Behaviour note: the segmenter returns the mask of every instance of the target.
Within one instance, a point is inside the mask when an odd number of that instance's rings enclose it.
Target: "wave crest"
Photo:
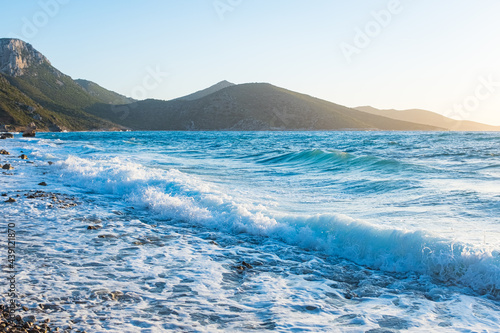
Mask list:
[[[478,292],[490,294],[496,297],[500,297],[500,254],[496,251],[489,251],[435,236],[423,231],[408,231],[397,229],[384,228],[353,219],[347,216],[338,214],[303,216],[273,215],[262,205],[255,206],[235,199],[209,184],[189,175],[174,169],[170,170],[148,169],[138,164],[126,163],[118,159],[104,160],[93,160],[71,157],[58,163],[61,173],[68,179],[76,180],[76,185],[105,194],[114,194],[131,203],[149,209],[166,218],[184,220],[228,233],[246,233],[274,238],[289,244],[320,251],[332,256],[344,258],[371,268],[391,272],[427,274],[436,278],[443,282],[467,286]],[[319,152],[311,152],[313,157],[326,158]],[[291,158],[302,159],[299,155]]]

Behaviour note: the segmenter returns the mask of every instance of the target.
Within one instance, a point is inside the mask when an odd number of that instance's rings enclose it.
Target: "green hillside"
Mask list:
[[[150,100],[142,101],[120,108],[114,108],[104,105],[87,110],[100,117],[133,129],[142,130],[441,130],[437,127],[411,123],[373,115],[281,88],[265,83],[252,83],[231,86],[221,89],[210,95],[194,100],[179,100],[168,101]]]
[[[64,129],[72,130],[83,128],[80,126],[74,126],[74,122],[71,118],[53,111],[48,110],[33,100],[10,83],[4,75],[0,73],[0,123],[11,125],[18,130],[22,130],[27,125],[34,121],[38,128],[46,130],[50,129],[54,130],[56,125]]]

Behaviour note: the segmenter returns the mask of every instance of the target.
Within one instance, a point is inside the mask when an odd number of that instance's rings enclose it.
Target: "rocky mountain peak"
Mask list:
[[[0,41],[0,72],[12,76],[20,76],[24,74],[29,67],[46,63],[50,64],[47,58],[46,58],[29,44],[17,39],[2,38]]]

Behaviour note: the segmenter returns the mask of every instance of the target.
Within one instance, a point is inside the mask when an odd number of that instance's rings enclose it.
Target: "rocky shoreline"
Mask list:
[[[47,172],[46,168],[51,168],[54,163],[50,161],[40,161],[28,151],[18,147],[15,140],[20,139],[21,135],[16,133],[13,141],[14,145],[2,145],[0,140],[0,204],[7,208],[13,207],[19,214],[23,214],[23,207],[30,207],[35,210],[45,210],[49,214],[55,210],[68,210],[76,206],[84,204],[85,200],[63,191],[51,190],[52,184],[48,177],[43,177]],[[88,305],[88,300],[66,298],[62,299],[50,297],[41,298],[30,292],[16,290],[16,298],[10,299],[8,295],[8,286],[0,297],[0,332],[25,332],[29,333],[50,332],[64,332],[87,333],[81,325],[82,320],[78,318],[73,318],[67,308],[74,305],[84,307]],[[96,241],[101,242],[116,239],[116,235],[109,233],[100,234],[105,228],[100,219],[91,220],[83,218],[81,227],[82,232],[94,234]],[[123,292],[116,290],[109,291],[97,290],[93,295],[93,300],[100,299],[106,302],[119,302],[131,298]],[[11,222],[22,224],[20,216],[11,215],[4,215],[2,221],[4,225]],[[40,168],[40,178],[26,175],[32,174],[28,168]],[[12,317],[9,313],[9,305],[15,300],[15,310]],[[7,244],[1,254],[2,258],[7,259]],[[25,267],[16,274],[16,282],[20,279],[17,274],[26,273]],[[121,216],[123,212],[113,211],[113,215]],[[23,251],[19,255],[16,248],[16,255],[23,258]],[[16,245],[24,244],[20,238]],[[25,257],[23,261],[32,260]],[[5,278],[8,270],[4,270]],[[26,228],[20,228],[19,232]],[[7,243],[6,238],[2,242]],[[50,289],[46,291],[50,294]]]
[[[13,317],[10,317],[7,305],[0,304],[0,332],[23,333],[67,332],[71,332],[71,328],[62,329],[51,324],[49,318],[39,319],[34,315],[30,315],[22,316],[18,314]],[[25,313],[31,310],[26,306],[19,306],[19,309]],[[40,304],[38,312],[43,312],[44,307]]]
[[[0,304],[0,332],[10,332],[14,333],[19,332],[37,333],[42,332],[84,332],[82,331],[76,331],[69,325],[62,327],[54,325],[51,321],[50,315],[51,309],[60,308],[55,304],[39,304],[35,307],[22,304],[22,298],[20,302],[16,302],[15,310],[12,315],[9,311],[9,304]],[[78,204],[76,198],[67,196],[66,194],[47,192],[39,190],[19,191],[2,191],[0,194],[0,204],[11,204],[15,203],[22,197],[27,199],[48,201],[48,207],[62,209],[72,207]],[[24,160],[27,166],[33,164],[27,155],[23,153],[19,156],[13,155],[8,151],[4,149],[0,149],[0,167],[3,176],[10,176],[14,174],[7,172],[18,168],[19,163],[14,160]],[[48,186],[45,182],[41,181],[37,186]],[[14,138],[8,136],[5,138]]]

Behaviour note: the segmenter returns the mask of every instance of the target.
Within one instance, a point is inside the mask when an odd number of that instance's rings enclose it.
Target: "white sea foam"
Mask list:
[[[194,176],[175,170],[164,170],[147,168],[137,164],[122,161],[118,158],[103,160],[91,160],[70,156],[66,160],[58,162],[63,179],[101,194],[113,194],[139,207],[147,208],[166,218],[181,220],[230,233],[246,233],[279,239],[286,243],[320,251],[330,255],[348,259],[368,267],[389,272],[426,274],[448,283],[457,283],[483,293],[498,297],[500,282],[500,258],[499,253],[456,242],[422,231],[409,231],[377,226],[338,214],[298,216],[272,214],[261,205],[255,206],[224,193],[223,189],[207,183]]]

